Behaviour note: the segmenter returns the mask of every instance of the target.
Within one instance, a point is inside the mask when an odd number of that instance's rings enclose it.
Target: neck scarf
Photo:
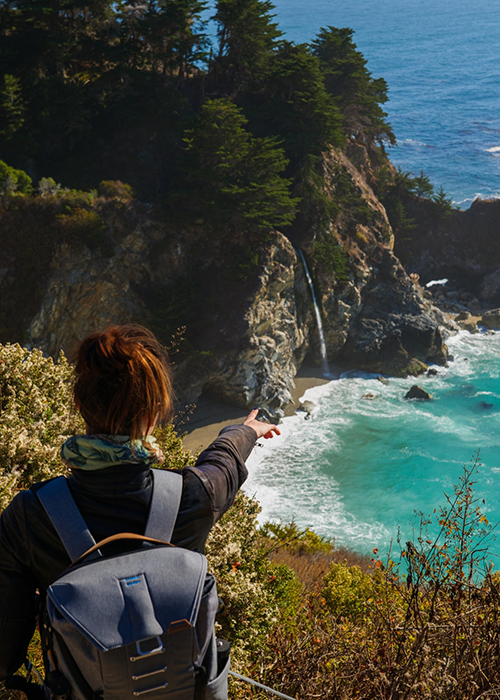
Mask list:
[[[148,436],[140,440],[135,440],[131,443],[129,436],[87,435],[78,435],[69,438],[63,445],[61,449],[61,460],[70,467],[91,471],[97,470],[125,463],[150,465],[164,460],[164,456],[154,437]]]

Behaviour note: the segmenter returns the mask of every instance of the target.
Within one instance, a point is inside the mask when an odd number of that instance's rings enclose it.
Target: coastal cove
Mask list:
[[[495,0],[419,0],[411,5],[398,0],[154,0],[145,4],[3,3],[0,27],[0,332],[0,592],[0,700],[19,700],[10,675],[25,658],[51,681],[50,695],[67,696],[63,680],[82,685],[71,697],[122,695],[115,683],[120,663],[127,660],[126,696],[189,695],[246,700],[270,689],[285,698],[335,700],[492,700],[500,691],[500,494],[500,37]],[[43,507],[58,475],[65,475],[81,514],[79,529],[95,539],[104,556],[82,563],[108,572],[117,603],[114,617],[99,616],[99,626],[111,636],[110,687],[98,679],[96,636],[80,623],[81,641],[66,651],[60,637],[76,617],[52,598],[62,581],[52,564],[66,567],[78,540],[44,520]],[[167,579],[152,590],[136,564],[157,551],[179,553],[182,564],[146,570]],[[65,592],[96,618],[91,596],[69,585]],[[70,572],[106,590],[78,559]],[[161,542],[142,542],[157,527]],[[51,645],[49,664],[40,647],[46,641]],[[123,546],[112,535],[133,534]],[[149,467],[178,471],[161,476]],[[177,616],[182,598],[190,610]]]
[[[0,343],[20,343],[54,358],[62,351],[69,357],[82,337],[109,324],[143,323],[171,350],[178,410],[195,403],[219,406],[209,420],[217,427],[242,418],[255,405],[272,420],[280,420],[315,377],[301,376],[300,370],[325,358],[350,370],[387,376],[390,383],[371,387],[372,375],[345,375],[336,382],[311,390],[323,400],[303,431],[303,441],[284,456],[275,483],[258,482],[269,517],[300,518],[281,495],[306,494],[317,522],[306,523],[335,538],[334,526],[352,523],[350,541],[363,546],[386,541],[399,519],[399,512],[386,522],[390,491],[417,508],[430,493],[385,472],[388,444],[373,449],[374,437],[405,409],[409,421],[422,413],[418,403],[401,403],[405,387],[434,364],[440,368],[431,383],[437,385],[460,363],[447,367],[445,311],[478,314],[500,306],[500,246],[497,236],[500,200],[475,200],[468,210],[458,210],[439,187],[446,182],[434,177],[436,188],[412,165],[413,175],[399,171],[390,160],[390,145],[410,138],[404,128],[395,134],[383,110],[392,108],[388,88],[397,96],[411,61],[389,39],[405,43],[400,5],[383,33],[372,26],[373,52],[362,37],[370,27],[369,3],[359,0],[342,14],[322,1],[301,25],[302,36],[294,35],[281,3],[260,2],[250,3],[254,25],[247,23],[246,5],[231,4],[236,14],[224,14],[227,3],[216,3],[218,28],[206,53],[202,5],[184,15],[184,29],[191,38],[189,57],[164,53],[159,64],[155,33],[141,35],[140,52],[122,35],[123,53],[113,51],[115,40],[101,32],[97,16],[87,61],[74,40],[61,44],[61,61],[87,71],[91,65],[95,80],[74,84],[88,128],[51,150],[50,120],[35,95],[54,78],[65,96],[72,77],[59,74],[57,61],[35,54],[43,69],[35,76],[28,70],[9,81],[18,100],[1,153],[0,243],[5,260],[0,271]],[[366,496],[367,474],[355,478],[359,494],[348,501],[348,489],[334,469],[343,443],[351,450],[342,473],[356,475],[357,465],[369,465],[369,478],[382,473],[384,487]],[[30,32],[29,18],[19,25],[3,63],[13,72]],[[457,107],[462,92],[441,93],[425,69],[420,77],[437,106]],[[404,465],[407,425],[400,419],[387,434],[400,451],[391,462]],[[498,163],[496,122],[488,121],[487,163]],[[428,446],[427,427],[447,423],[429,407],[417,441]],[[430,280],[449,279],[443,302],[424,287]],[[308,483],[306,465],[296,466],[301,449],[318,470]],[[378,60],[383,52],[401,72],[385,75]],[[469,16],[461,0],[451,38]],[[136,63],[136,52],[144,61],[122,85],[121,72]],[[324,512],[315,506],[331,486],[331,499]],[[432,447],[435,460],[445,459],[446,443]],[[434,155],[457,168],[447,149]],[[491,5],[486,0],[477,18],[490,17]],[[116,80],[116,102],[103,100]],[[416,89],[412,99],[427,111],[421,92]],[[482,418],[496,412],[484,399]],[[406,105],[409,116],[418,127],[419,114]],[[118,108],[128,115],[115,130]],[[195,431],[191,435],[194,449],[204,442]],[[268,451],[280,460],[279,440]],[[323,419],[337,427],[316,431]],[[64,35],[67,29],[62,15],[57,29]],[[284,505],[281,512],[268,510],[271,503]],[[166,18],[158,8],[158,31]],[[430,406],[444,406],[446,400],[438,398]],[[106,59],[112,47],[116,66]],[[20,95],[32,96],[28,109]],[[431,124],[444,121],[433,112]]]
[[[447,368],[439,368],[436,376],[400,379],[391,378],[385,385],[372,375],[348,371],[328,384],[307,390],[303,398],[317,405],[308,421],[303,412],[283,419],[281,439],[263,442],[263,449],[255,449],[248,462],[250,476],[244,490],[258,499],[262,506],[261,520],[295,521],[300,528],[308,527],[342,545],[367,553],[375,546],[385,553],[392,540],[395,545],[399,526],[402,540],[411,539],[415,510],[428,514],[445,503],[444,491],[450,495],[462,472],[462,466],[480,449],[482,465],[477,478],[476,494],[487,503],[481,507],[492,524],[500,520],[500,382],[497,358],[500,352],[500,333],[471,335],[465,331],[446,340],[454,359]],[[405,401],[404,395],[416,381],[433,396],[432,401]]]

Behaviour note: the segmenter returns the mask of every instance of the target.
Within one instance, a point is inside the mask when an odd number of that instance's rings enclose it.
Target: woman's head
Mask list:
[[[104,331],[91,334],[80,343],[76,359],[74,396],[77,407],[91,432],[113,435],[129,435],[131,440],[144,437],[157,421],[170,419],[173,409],[173,393],[167,354],[151,332],[138,325],[123,326],[112,326]]]

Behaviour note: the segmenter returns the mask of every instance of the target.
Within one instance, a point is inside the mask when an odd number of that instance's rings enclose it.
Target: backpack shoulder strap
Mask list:
[[[153,491],[149,514],[144,534],[148,537],[168,542],[170,542],[177,517],[181,499],[183,482],[183,478],[181,473],[168,470],[153,469]]]
[[[45,483],[36,493],[62,542],[72,562],[76,560],[96,543],[85,522],[71,494],[66,477],[62,476]]]

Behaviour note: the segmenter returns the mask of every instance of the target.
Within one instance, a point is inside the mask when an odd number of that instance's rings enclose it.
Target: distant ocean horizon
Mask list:
[[[383,77],[389,85],[389,102],[384,106],[397,139],[397,146],[388,148],[388,154],[395,165],[416,175],[423,171],[437,188],[442,187],[457,206],[467,209],[475,198],[500,198],[500,14],[496,0],[420,0],[352,0],[348,3],[318,0],[273,0],[277,23],[287,39],[299,43],[312,41],[322,26],[350,27],[355,31],[354,40],[367,61],[368,68],[374,77]]]

